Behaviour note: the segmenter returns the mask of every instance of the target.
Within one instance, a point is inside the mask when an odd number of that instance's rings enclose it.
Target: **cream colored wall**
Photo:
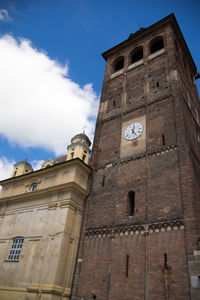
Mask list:
[[[81,162],[73,161],[73,163],[69,162],[31,174],[12,179],[3,183],[3,189],[0,202],[0,299],[26,299],[27,295],[31,299],[38,299],[35,294],[41,292],[41,299],[67,299],[69,295],[70,291],[81,224],[84,199],[87,194],[87,181],[90,169]],[[17,236],[24,236],[24,242],[19,262],[6,261],[12,244],[12,239]],[[36,179],[39,183],[38,190],[31,192],[29,190],[29,184]]]
[[[25,174],[30,173],[28,172],[32,172],[32,167],[28,164],[25,162],[21,162],[17,164],[16,164],[13,169],[11,177],[19,176]]]
[[[86,153],[84,153],[84,149],[81,147],[75,146],[73,152],[72,149],[74,148],[70,148],[68,149],[67,160],[73,159],[72,158],[72,153],[74,153],[73,158],[81,158],[79,159],[83,160],[83,155],[86,155],[86,157],[84,161],[87,165],[89,161],[89,154],[86,150]]]
[[[41,171],[33,172],[26,176],[14,178],[4,183],[3,184],[3,189],[0,195],[0,199],[4,197],[12,197],[20,194],[31,193],[31,195],[36,194],[49,188],[49,189],[53,187],[53,189],[57,188],[61,185],[72,182],[79,184],[83,189],[87,189],[87,183],[84,179],[83,181],[80,179],[81,175],[88,176],[88,168],[79,162],[75,161],[71,162],[69,161],[60,165],[56,165],[50,168],[39,170]],[[30,192],[30,188],[31,184],[37,182],[38,184],[38,188],[35,192]]]

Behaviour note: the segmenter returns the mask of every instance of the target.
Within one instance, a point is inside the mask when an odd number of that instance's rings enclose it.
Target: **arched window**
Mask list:
[[[22,248],[24,240],[24,237],[16,237],[12,239],[14,240],[13,241],[12,244],[8,258],[9,261],[18,261],[19,259],[19,258]]]
[[[164,48],[164,42],[162,37],[160,36],[161,37],[156,37],[152,42],[151,40],[150,47],[150,53],[153,54]]]
[[[143,48],[141,47],[137,47],[136,50],[135,48],[131,54],[131,57],[130,64],[133,64],[137,62],[138,61],[142,60],[143,58]]]
[[[113,64],[113,72],[112,73],[118,72],[119,71],[123,69],[124,65],[124,57],[120,57],[116,59]]]
[[[129,216],[133,216],[135,211],[135,192],[133,191],[129,191],[128,194],[128,214]]]

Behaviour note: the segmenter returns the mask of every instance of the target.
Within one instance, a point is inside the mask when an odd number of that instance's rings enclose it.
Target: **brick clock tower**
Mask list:
[[[148,28],[142,28],[123,42],[102,54],[107,63],[106,67],[96,128],[91,164],[93,171],[90,182],[90,194],[85,203],[85,213],[82,232],[72,290],[72,299],[123,300],[200,300],[200,252],[199,246],[200,228],[199,224],[200,206],[200,106],[195,81],[199,76],[193,60],[173,14],[172,14]]]

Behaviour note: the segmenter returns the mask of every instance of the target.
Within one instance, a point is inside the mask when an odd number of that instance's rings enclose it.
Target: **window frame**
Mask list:
[[[37,182],[33,182],[30,186],[30,192],[32,192],[36,190],[37,190],[38,187],[38,183]]]
[[[12,245],[11,245],[7,260],[6,261],[14,262],[18,262],[21,254],[22,249],[24,242],[24,237],[20,236],[19,236],[12,238]]]

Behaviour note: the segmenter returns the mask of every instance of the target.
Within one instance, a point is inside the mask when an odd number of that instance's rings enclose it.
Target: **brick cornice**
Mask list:
[[[122,224],[114,226],[112,225],[107,225],[99,227],[93,228],[88,228],[86,231],[85,236],[89,238],[99,238],[108,237],[113,239],[121,236],[125,236],[142,234],[142,235],[146,234],[161,233],[159,232],[175,231],[184,229],[185,225],[183,219],[178,219],[180,220],[169,220],[161,222],[156,223],[140,224],[139,225],[133,224]]]
[[[136,156],[132,156],[127,158],[115,161],[110,161],[109,163],[105,163],[101,165],[97,168],[94,168],[94,170],[104,169],[105,168],[112,167],[118,165],[120,165],[126,163],[130,161],[142,159],[148,157],[154,156],[161,155],[170,151],[174,151],[178,149],[178,147],[176,144],[172,144],[155,150],[150,152],[144,152]]]

